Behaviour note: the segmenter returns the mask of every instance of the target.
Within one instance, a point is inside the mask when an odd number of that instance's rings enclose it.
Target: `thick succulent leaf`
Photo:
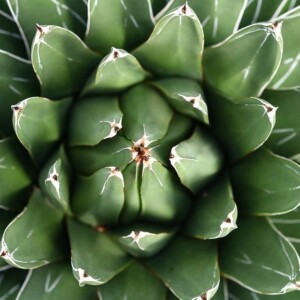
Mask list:
[[[283,13],[287,11],[300,4],[300,0],[247,0],[247,5],[241,21],[241,28],[248,25],[254,23],[265,21],[276,18]]]
[[[242,286],[231,281],[228,281],[229,299],[230,300],[272,300],[272,298],[276,300],[298,300],[300,295],[300,292],[296,291],[283,294],[284,295],[278,295],[274,296],[259,294],[252,291],[248,289],[243,288]]]
[[[264,218],[240,218],[238,223],[239,229],[230,234],[226,239],[222,239],[219,253],[220,255],[220,266],[222,274],[226,277],[253,291],[268,294],[279,294],[298,289],[297,282],[299,283],[299,259],[297,253],[289,241],[282,235]]]
[[[0,299],[3,300],[15,300],[18,293],[26,276],[27,272],[26,271],[13,268],[11,268],[4,271],[0,272]]]
[[[176,146],[172,148],[170,156],[170,161],[177,173],[182,183],[192,191],[196,193],[211,180],[218,172],[221,169],[223,160],[222,158],[222,154],[216,142],[211,135],[209,135],[206,129],[201,127],[197,127],[192,135],[189,139],[183,141]]]
[[[29,271],[26,279],[18,295],[17,300],[30,300],[35,299],[52,300],[56,299],[73,300],[79,300],[96,299],[96,292],[94,288],[90,287],[79,287],[72,274],[70,263],[65,261],[57,263],[53,263],[38,269]]]
[[[213,300],[230,300],[230,295],[228,295],[228,289],[227,280],[221,277],[220,283],[217,291],[213,298]],[[234,299],[237,300],[245,300],[243,299]],[[232,298],[231,300],[233,300]]]
[[[227,174],[224,174],[208,187],[199,196],[193,204],[191,211],[182,230],[182,232],[197,238],[208,239],[220,238],[225,236],[238,227],[236,226],[237,212],[237,208],[233,198],[230,182]]]
[[[13,124],[17,137],[29,152],[34,162],[39,166],[40,166],[49,155],[57,144],[62,136],[64,135],[64,129],[68,110],[73,99],[67,98],[60,101],[52,101],[46,98],[38,97],[33,97],[24,100],[15,105],[12,106],[13,112]]]
[[[107,167],[97,171],[89,177],[77,176],[73,192],[72,207],[74,212],[79,219],[94,226],[113,224],[117,224],[124,204],[124,179],[121,171],[115,167]]]
[[[125,89],[146,79],[150,75],[142,67],[135,57],[125,51],[121,49],[112,48],[110,53],[105,57],[103,59],[97,69],[91,77],[88,83],[83,92],[84,94],[111,93],[115,92],[119,92]]]
[[[19,268],[30,269],[39,267],[54,261],[56,261],[64,257],[65,253],[65,246],[63,224],[63,212],[52,207],[46,198],[42,195],[40,191],[35,190],[26,209],[12,221],[6,229],[3,235],[1,245],[1,257],[8,263]]]
[[[21,34],[20,34],[17,26],[14,21],[13,17],[10,14],[7,4],[2,0],[0,7],[0,49],[9,53],[22,57],[26,58],[26,52],[22,38]]]
[[[99,96],[90,98],[80,99],[75,104],[71,113],[69,131],[69,144],[72,146],[77,146],[81,145],[92,146],[96,145],[103,140],[115,136],[122,127],[122,117],[123,115],[119,107],[118,98],[114,96]]]
[[[107,139],[102,142],[96,146],[90,147],[75,147],[70,149],[70,155],[74,168],[80,173],[86,175],[90,175],[92,174],[101,168],[112,166],[116,166],[118,169],[123,170],[132,159],[132,155],[131,151],[132,143],[123,137],[121,136],[116,136],[113,138]]]
[[[144,161],[140,188],[141,202],[141,219],[144,220],[161,224],[164,223],[177,223],[184,219],[188,212],[191,201],[191,195],[180,184],[174,174],[154,159],[150,157],[149,161]]]
[[[220,278],[217,257],[217,249],[216,244],[212,241],[203,241],[189,238],[179,237],[175,237],[171,242],[161,253],[146,262],[149,266],[163,281],[174,294],[181,300],[204,299],[210,300],[216,292],[218,287]]]
[[[188,2],[190,6],[196,13],[202,25],[204,33],[205,39],[205,45],[208,46],[215,44],[223,40],[237,30],[243,13],[246,6],[247,0],[237,0],[233,2],[231,0],[227,0],[217,1],[219,0],[209,1],[189,0]],[[186,3],[186,0],[170,0],[163,10],[155,17],[158,18],[163,14],[165,14],[169,12],[173,9],[177,7]]]
[[[9,53],[2,50],[0,50],[0,88],[1,92],[0,99],[0,132],[4,135],[11,135],[13,132],[13,128],[11,120],[11,112],[10,107],[18,101],[20,101],[28,97],[39,94],[38,82],[34,73],[30,62],[18,56]]]
[[[28,0],[24,1],[20,0],[6,0],[11,12],[13,18],[19,29],[25,44],[28,55],[30,55],[30,46],[35,34],[35,24],[49,24],[61,26],[69,29],[75,32],[81,36],[83,35],[86,25],[86,8],[84,1],[62,0],[51,0],[47,1],[41,0]]]
[[[300,203],[299,191],[300,187],[300,166],[288,159],[278,156],[263,148],[262,148],[245,158],[231,169],[231,176],[234,195],[240,212],[245,214],[262,215],[273,215],[286,213],[296,208]]]
[[[281,59],[283,46],[281,34],[281,24],[264,23],[262,24],[255,24],[242,29],[235,33],[223,42],[205,49],[204,54],[204,70],[206,83],[220,94],[230,99],[236,100],[248,97],[255,97],[259,96],[271,80],[278,68]],[[261,68],[262,64],[265,67]]]
[[[284,47],[283,52],[281,63],[277,72],[275,76],[268,86],[272,89],[293,89],[300,88],[300,60],[299,45],[298,41],[299,37],[300,17],[300,6],[295,9],[289,12],[285,15],[279,18],[278,21],[283,21],[282,26],[282,35]]]
[[[277,108],[265,101],[257,98],[245,98],[235,103],[215,94],[210,95],[208,105],[209,105],[211,125],[214,132],[224,147],[226,153],[231,161],[235,161],[243,157],[247,154],[260,147],[269,137],[274,127],[276,116],[275,118]]]
[[[92,228],[88,227],[70,219],[68,221],[68,229],[71,242],[72,264],[73,274],[78,281],[80,286],[87,284],[94,285],[104,284],[127,267],[131,260],[129,256],[122,250],[118,244],[111,240],[111,238],[104,232],[99,232]]]
[[[153,28],[153,15],[150,0],[144,0],[135,1],[125,0],[104,0],[100,1],[96,0],[88,0],[88,22],[86,36],[85,40],[90,48],[102,54],[102,55],[108,53],[112,45],[117,48],[132,49],[147,39]]]
[[[72,214],[70,207],[70,191],[71,175],[71,171],[65,151],[64,147],[60,147],[60,148],[43,167],[39,177],[39,186],[46,196],[47,195],[54,205],[59,207],[64,210],[65,214]]]
[[[263,95],[263,97],[279,108],[276,114],[276,121],[274,129],[266,143],[267,146],[275,152],[286,157],[292,157],[300,153],[300,124],[299,120],[300,102],[300,90],[276,91],[266,90]]]
[[[159,89],[166,97],[172,107],[177,111],[182,114],[202,122],[208,123],[208,115],[207,106],[204,100],[203,96],[203,92],[199,84],[192,80],[181,78],[169,78],[153,82],[153,85]]]
[[[79,37],[69,30],[56,26],[43,26],[37,25],[37,32],[33,42],[31,58],[34,69],[40,82],[43,96],[55,99],[57,99],[68,96],[80,90],[85,82],[91,70],[94,68],[100,59],[81,41]]]
[[[138,300],[142,299],[145,300],[165,300],[165,296],[167,292],[166,288],[159,279],[152,274],[143,266],[137,262],[135,262],[120,274],[115,277],[105,285],[99,287],[98,292],[99,300],[123,299]]]
[[[0,140],[0,180],[1,184],[0,195],[0,209],[19,210],[23,208],[26,203],[29,190],[34,178],[35,173],[33,165],[28,154],[20,144],[15,137],[12,137]]]
[[[142,223],[134,223],[123,227],[119,229],[114,229],[110,232],[125,250],[132,255],[136,257],[150,257],[158,253],[162,249],[167,245],[172,238],[176,232],[177,227],[165,226]]]
[[[199,20],[196,15],[187,4],[178,8],[158,21],[149,39],[137,49],[133,51],[133,55],[135,55],[144,67],[148,70],[159,76],[179,76],[191,78],[198,80],[202,77],[202,72],[201,59],[204,43],[203,31]]]
[[[127,138],[135,142],[143,138],[146,148],[150,142],[161,139],[167,132],[173,113],[172,109],[169,106],[164,98],[154,89],[146,85],[138,85],[123,95],[120,103],[121,109],[124,113],[123,124],[124,133]]]

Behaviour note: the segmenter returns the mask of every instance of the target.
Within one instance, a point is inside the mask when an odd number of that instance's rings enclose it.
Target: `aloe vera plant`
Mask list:
[[[300,143],[299,134],[300,46],[299,42],[300,4],[298,0],[206,0],[138,0],[7,0],[0,3],[0,229],[1,236],[0,263],[0,299],[133,300],[197,300],[300,299],[300,226]]]

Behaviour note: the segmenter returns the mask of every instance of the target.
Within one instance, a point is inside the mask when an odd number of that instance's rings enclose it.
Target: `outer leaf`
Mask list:
[[[0,140],[0,180],[1,184],[0,195],[0,206],[2,209],[19,210],[23,208],[27,200],[27,196],[34,178],[35,172],[29,156],[24,149],[19,143],[15,137],[13,137]]]
[[[86,9],[84,1],[76,1],[76,3],[72,0],[52,0],[48,1],[40,0],[6,0],[8,4],[15,23],[17,24],[25,44],[28,56],[30,55],[30,46],[35,33],[35,25],[40,23],[45,24],[49,24],[61,26],[77,33],[82,36],[86,25],[85,15],[86,13]]]
[[[283,16],[278,19],[278,21],[283,21],[282,31],[282,35],[284,46],[284,48],[282,60],[278,70],[274,78],[270,83],[270,88],[275,89],[293,89],[300,88],[300,56],[299,49],[297,41],[299,34],[298,30],[300,25],[300,7],[297,7],[296,9],[289,12]]]
[[[116,299],[125,299],[138,300],[142,299],[147,300],[164,300],[167,291],[166,287],[162,284],[160,280],[153,275],[144,267],[140,263],[134,262],[133,264],[106,284],[100,287],[98,291],[99,299],[105,300]]]
[[[21,287],[21,284],[24,280],[26,276],[26,271],[12,268],[5,271],[0,272],[0,299],[5,300],[15,300],[18,293]]]
[[[47,201],[39,191],[35,190],[26,209],[17,217],[10,224],[6,229],[3,235],[2,241],[1,256],[10,264],[18,268],[31,269],[36,268],[60,259],[64,256],[65,245],[64,241],[63,220],[63,216],[62,212],[51,207]]]
[[[300,101],[300,91],[296,90],[290,91],[276,91],[266,90],[262,96],[267,99],[274,105],[279,107],[276,116],[276,123],[270,137],[267,141],[266,145],[271,148],[274,152],[287,157],[291,157],[296,155],[300,153],[300,125],[299,121]]]
[[[56,299],[75,300],[79,300],[96,299],[96,290],[90,287],[79,287],[72,274],[70,264],[69,262],[61,262],[57,263],[53,263],[38,269],[29,271],[26,280],[25,280],[16,300],[30,300],[35,299],[52,300]]]
[[[283,44],[282,46],[281,28],[280,24],[263,23],[249,26],[240,30],[221,43],[211,47],[206,48],[204,52],[204,67],[206,83],[219,93],[228,98],[237,100],[242,98],[259,96],[268,84],[276,72],[281,60]],[[260,68],[263,64],[264,68]]]
[[[191,137],[171,149],[170,161],[177,173],[182,183],[193,192],[196,193],[214,177],[221,168],[222,164],[222,155],[215,140],[210,136],[204,128],[197,127]]]
[[[103,97],[105,96],[100,96],[84,99],[79,99],[74,106],[71,113],[69,131],[69,142],[71,146],[80,145],[94,146],[103,140],[115,136],[122,127],[122,119],[123,115],[119,107],[118,98],[111,96]]]
[[[232,2],[231,0],[227,0],[217,1],[219,0],[209,1],[189,0],[188,2],[191,7],[197,15],[202,25],[204,31],[205,41],[205,45],[208,46],[214,44],[221,41],[237,30],[243,13],[246,6],[247,0],[239,0]],[[186,0],[170,0],[166,6],[156,17],[156,18],[171,11],[173,9],[177,7],[186,3]]]
[[[90,72],[97,63],[99,59],[75,34],[68,30],[57,26],[39,26],[38,24],[36,36],[33,42],[31,58],[34,69],[39,79],[41,86],[43,95],[50,98],[57,99],[68,96],[80,90],[85,82]]]
[[[124,179],[121,171],[114,167],[108,167],[99,170],[90,176],[88,177],[77,177],[77,178],[73,192],[73,209],[75,213],[82,221],[95,226],[99,225],[116,224],[119,222],[119,218],[124,204]]]
[[[277,113],[277,108],[265,101],[257,98],[247,98],[234,103],[226,99],[215,94],[212,94],[209,98],[210,118],[212,128],[220,141],[223,145],[226,152],[231,161],[235,161],[243,157],[259,147],[268,139],[275,124],[275,113]]]
[[[57,144],[59,140],[64,134],[65,121],[71,102],[70,98],[63,99],[62,101],[52,101],[48,99],[39,97],[33,97],[22,101],[17,104],[12,106],[14,113],[13,118],[14,128],[18,138],[28,151],[37,165],[41,165]]]
[[[110,93],[114,92],[118,92],[123,90],[131,86],[140,82],[149,77],[149,73],[145,71],[135,57],[125,51],[121,49],[112,48],[110,53],[105,57],[103,59],[97,69],[90,79],[87,86],[84,91],[84,94]]]
[[[225,277],[233,280],[237,282],[241,285],[253,291],[266,294],[279,294],[294,290],[299,289],[296,284],[299,279],[299,259],[297,254],[290,242],[271,226],[271,223],[264,218],[241,218],[238,224],[240,228],[226,238],[222,240],[220,251],[220,265],[222,273]],[[273,258],[266,260],[266,257]]]
[[[238,164],[232,168],[231,172],[232,184],[235,197],[239,209],[242,213],[258,215],[272,215],[281,214],[294,210],[300,203],[299,193],[300,185],[300,166],[293,162],[285,158],[275,155],[268,151],[262,148],[247,157]]]
[[[33,71],[30,61],[28,61],[22,58],[9,53],[2,50],[0,50],[0,88],[1,92],[0,99],[0,130],[1,134],[6,135],[11,135],[13,132],[13,128],[11,120],[11,112],[10,107],[18,101],[20,101],[28,97],[39,94],[38,82]]]
[[[230,233],[230,232],[236,228],[237,208],[235,202],[234,203],[229,179],[227,175],[223,175],[211,184],[198,198],[192,207],[191,212],[182,230],[185,233],[194,237],[206,239],[211,239],[223,237]]]
[[[180,113],[197,120],[208,124],[208,115],[207,106],[204,100],[202,90],[200,86],[197,82],[188,79],[178,78],[170,78],[168,79],[164,79],[154,82],[153,85],[159,89],[167,98],[171,106]]]
[[[159,76],[179,76],[192,78],[199,80],[202,76],[201,58],[203,49],[204,42],[203,31],[200,22],[196,15],[187,4],[185,4],[158,21],[148,41],[132,52],[145,68],[150,71]]]
[[[113,242],[109,236],[102,232],[98,232],[94,229],[89,228],[74,221],[69,218],[68,223],[69,234],[71,241],[72,263],[73,274],[78,281],[80,286],[87,284],[92,285],[97,285],[105,283],[111,279],[127,267],[130,261],[130,257],[121,249],[119,245]]]
[[[216,244],[212,242],[180,237],[176,237],[172,241],[162,252],[153,258],[147,261],[147,263],[177,297],[182,300],[203,299],[211,299],[216,292],[219,282],[219,272],[217,258],[217,253]]]
[[[106,54],[110,49],[112,45],[117,48],[132,49],[147,39],[153,27],[153,18],[151,4],[149,0],[129,1],[131,0],[104,0],[100,1],[96,0],[88,0],[88,23],[85,42],[94,50],[102,54]],[[113,12],[113,18],[111,13],[109,12]]]

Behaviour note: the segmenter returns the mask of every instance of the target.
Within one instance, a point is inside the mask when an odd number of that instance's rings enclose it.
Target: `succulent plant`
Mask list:
[[[300,281],[300,165],[300,96],[300,0],[188,0],[100,0],[7,0],[0,3],[0,230],[2,237],[0,255],[0,299],[133,300],[198,300],[299,299]]]

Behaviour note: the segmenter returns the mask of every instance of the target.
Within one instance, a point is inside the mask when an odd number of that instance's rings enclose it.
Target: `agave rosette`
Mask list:
[[[0,270],[0,299],[131,299],[181,299],[185,300],[224,299],[297,299],[300,282],[299,242],[300,196],[299,138],[300,124],[298,119],[300,78],[299,38],[300,10],[299,1],[224,0],[220,1],[92,0],[7,0],[0,3],[0,184],[0,229],[2,236]]]

